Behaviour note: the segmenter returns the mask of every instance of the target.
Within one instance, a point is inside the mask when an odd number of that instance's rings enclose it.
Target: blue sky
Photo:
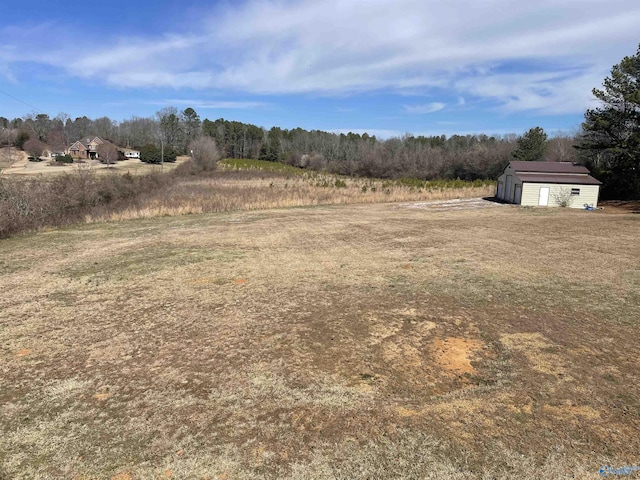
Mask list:
[[[157,1],[115,0],[98,4],[25,0],[0,7],[0,116],[11,118],[31,113],[108,116],[119,121],[134,116],[150,116],[165,106],[193,107],[203,119],[225,118],[264,126],[366,132],[385,137],[406,134],[520,133],[538,124],[551,133],[560,130],[571,131],[579,126],[585,109],[596,105],[590,93],[625,55],[634,55],[640,42],[640,3],[635,0],[540,0],[533,2],[502,0],[337,0]]]

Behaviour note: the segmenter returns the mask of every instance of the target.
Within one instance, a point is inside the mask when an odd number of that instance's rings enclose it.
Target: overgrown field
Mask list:
[[[56,478],[111,479],[189,478],[230,479],[265,478],[434,478],[442,479],[509,478],[599,478],[599,467],[637,465],[640,458],[640,359],[636,353],[640,300],[640,215],[518,208],[513,206],[449,211],[410,204],[377,204],[207,214],[90,224],[5,240],[0,245],[0,479]]]
[[[0,238],[50,227],[57,227],[77,223],[177,215],[287,207],[357,203],[370,203],[480,197],[493,195],[496,182],[488,181],[467,182],[458,180],[427,182],[415,179],[386,180],[346,177],[304,170],[279,163],[254,160],[227,160],[222,162],[220,171],[203,170],[191,162],[182,162],[169,173],[161,174],[160,167],[144,165],[146,174],[139,169],[132,174],[121,165],[96,171],[86,166],[76,166],[74,171],[56,175],[0,176]]]
[[[154,191],[125,208],[92,213],[86,217],[87,222],[155,217],[161,216],[308,206],[413,201],[480,197],[494,195],[495,181],[481,181],[469,182],[458,180],[445,181],[439,180],[429,182],[413,179],[386,180],[339,176],[305,170],[280,163],[256,160],[228,159],[220,162],[222,170],[206,177],[198,176],[182,179],[161,190]]]

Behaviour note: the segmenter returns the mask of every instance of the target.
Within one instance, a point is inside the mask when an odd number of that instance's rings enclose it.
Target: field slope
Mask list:
[[[378,204],[194,215],[86,225],[0,241],[0,478],[238,478],[598,478],[600,465],[636,465],[640,459],[640,359],[636,353],[640,312],[640,215],[505,207],[452,209],[412,204]]]

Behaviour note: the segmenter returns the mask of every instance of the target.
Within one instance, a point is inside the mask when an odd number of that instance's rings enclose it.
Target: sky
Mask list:
[[[214,1],[112,0],[107,2],[23,0],[0,4],[0,117],[17,118],[33,112],[118,119],[151,116],[163,107],[194,108],[201,118],[237,120],[262,126],[376,134],[384,138],[410,133],[414,135],[491,134],[520,133],[539,125],[549,133],[577,131],[586,109],[598,106],[592,94],[623,56],[636,54],[640,40],[640,2],[634,0],[539,0],[532,2],[505,0],[234,0]]]

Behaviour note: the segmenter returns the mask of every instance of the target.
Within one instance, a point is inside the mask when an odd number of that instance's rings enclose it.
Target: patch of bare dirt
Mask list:
[[[630,201],[610,200],[599,202],[598,206],[600,207],[599,209],[602,213],[617,214],[640,214],[640,200]]]
[[[454,375],[475,374],[475,369],[471,363],[475,352],[484,347],[480,341],[463,338],[448,337],[443,339],[439,338],[434,339],[432,345],[434,353],[435,363],[445,374]]]
[[[400,206],[404,208],[423,209],[434,211],[451,211],[475,209],[498,208],[508,207],[508,205],[506,204],[480,198],[458,198],[460,199],[443,200],[423,202],[416,202],[403,204]]]

